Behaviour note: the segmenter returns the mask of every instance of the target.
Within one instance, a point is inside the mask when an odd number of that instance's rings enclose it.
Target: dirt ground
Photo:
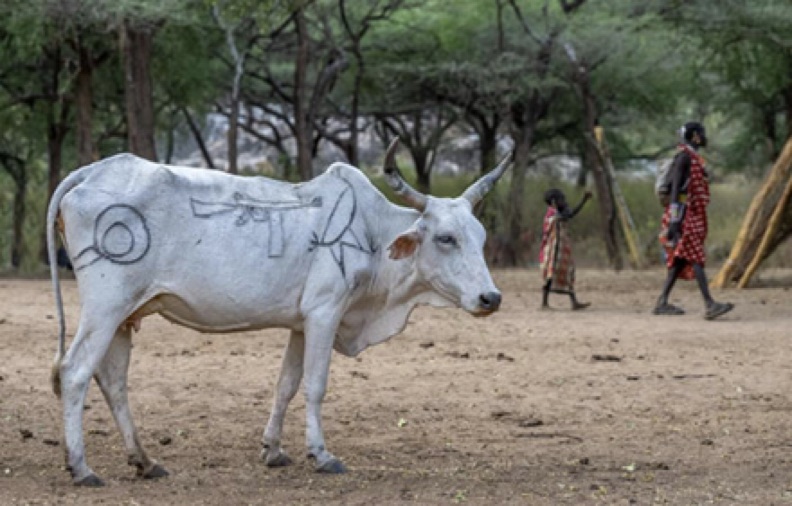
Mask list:
[[[679,285],[672,301],[689,309],[686,316],[657,318],[649,314],[664,274],[659,270],[640,272],[579,271],[580,298],[594,303],[589,311],[570,313],[565,297],[550,298],[557,310],[541,312],[536,270],[494,272],[505,298],[500,313],[480,320],[456,310],[417,309],[403,334],[352,359],[334,355],[329,390],[323,411],[328,448],[345,462],[350,472],[339,476],[317,475],[304,455],[304,401],[298,395],[286,419],[284,446],[296,460],[290,468],[268,469],[259,458],[260,443],[287,334],[282,330],[226,335],[203,335],[171,324],[158,317],[147,318],[135,339],[130,376],[130,401],[145,446],[172,474],[156,482],[136,479],[125,458],[121,440],[99,390],[92,385],[85,413],[88,461],[108,485],[97,490],[73,488],[64,466],[59,403],[49,387],[49,372],[56,345],[57,321],[49,281],[0,279],[0,504],[487,504],[792,504],[792,311],[792,270],[764,276],[771,287],[715,293],[717,298],[735,302],[738,308],[721,321],[706,322],[694,284]],[[74,331],[78,313],[76,285],[64,282],[69,330]]]

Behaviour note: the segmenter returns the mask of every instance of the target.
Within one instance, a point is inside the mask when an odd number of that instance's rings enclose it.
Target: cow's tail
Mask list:
[[[86,179],[89,172],[87,166],[71,173],[56,189],[51,198],[48,206],[46,224],[47,253],[50,267],[50,271],[59,324],[58,346],[51,374],[51,382],[55,395],[60,397],[61,393],[60,370],[60,365],[65,353],[65,339],[66,329],[57,259],[56,227],[61,201],[66,194]]]

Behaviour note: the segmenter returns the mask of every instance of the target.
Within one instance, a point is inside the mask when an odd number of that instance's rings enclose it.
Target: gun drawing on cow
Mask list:
[[[233,195],[234,202],[206,202],[194,198],[190,199],[193,215],[200,218],[210,218],[220,215],[233,212],[239,212],[235,224],[240,227],[250,222],[269,222],[269,236],[268,257],[280,257],[283,253],[283,242],[282,212],[311,207],[316,208],[322,207],[322,197],[315,197],[309,202],[303,202],[298,200],[268,201],[256,199],[236,191]]]
[[[194,216],[205,218],[236,211],[240,211],[236,224],[240,226],[252,221],[261,222],[270,220],[272,212],[286,211],[310,207],[318,208],[322,206],[322,197],[315,197],[308,203],[297,200],[273,201],[258,200],[236,191],[233,196],[234,202],[205,202],[191,197],[191,204]]]

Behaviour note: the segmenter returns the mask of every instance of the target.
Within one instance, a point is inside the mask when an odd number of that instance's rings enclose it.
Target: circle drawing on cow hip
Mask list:
[[[135,239],[131,229],[124,223],[116,222],[106,229],[101,240],[96,242],[102,246],[102,250],[106,257],[111,258],[123,258],[134,250],[135,244]]]
[[[75,263],[79,263],[75,270],[80,270],[104,259],[116,264],[125,265],[132,264],[143,258],[147,253],[150,247],[150,232],[144,217],[138,210],[128,204],[114,204],[107,207],[98,214],[94,223],[93,244],[82,250],[75,258]]]

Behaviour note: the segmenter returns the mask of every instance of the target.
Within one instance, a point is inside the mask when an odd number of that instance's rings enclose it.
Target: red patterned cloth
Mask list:
[[[679,149],[685,151],[690,157],[691,162],[685,214],[681,226],[681,237],[675,247],[671,248],[667,241],[667,233],[670,222],[670,205],[666,206],[661,223],[660,241],[666,252],[666,263],[668,268],[672,268],[675,258],[680,258],[689,262],[679,277],[683,279],[694,279],[692,264],[705,265],[706,257],[704,244],[706,239],[708,228],[706,208],[710,201],[708,178],[703,159],[696,151],[686,144],[680,144]]]
[[[543,282],[552,280],[551,289],[556,290],[574,290],[575,269],[572,257],[571,244],[567,231],[566,221],[560,219],[557,210],[552,206],[548,208],[544,219],[542,240],[540,250],[539,261]]]

